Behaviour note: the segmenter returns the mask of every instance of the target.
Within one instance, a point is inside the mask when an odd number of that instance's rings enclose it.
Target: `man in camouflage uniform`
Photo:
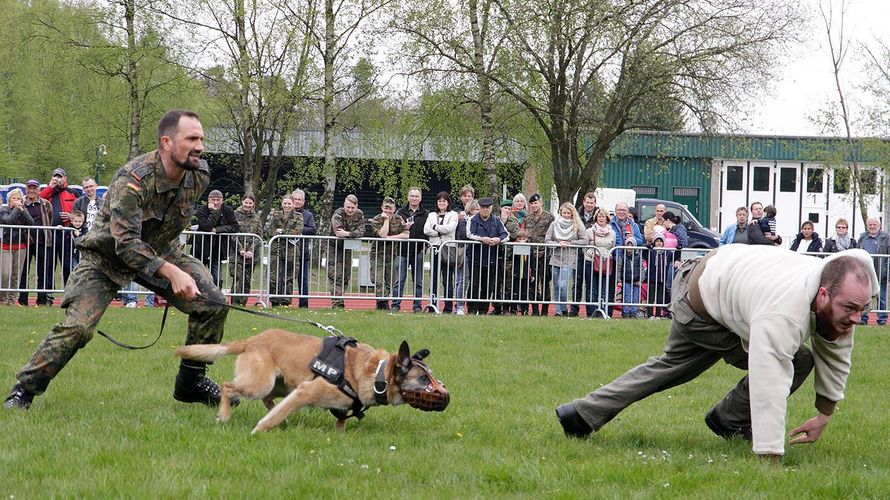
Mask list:
[[[397,204],[393,198],[385,197],[381,206],[382,213],[371,219],[371,226],[375,237],[383,239],[380,241],[375,241],[372,245],[370,254],[371,266],[374,271],[375,295],[377,297],[376,310],[389,310],[389,300],[381,300],[381,297],[391,297],[393,292],[393,265],[398,255],[399,248],[397,243],[385,241],[396,239],[407,239],[409,235],[409,230],[403,219],[395,213]]]
[[[270,269],[270,295],[282,295],[286,297],[276,297],[269,300],[273,306],[290,305],[293,292],[293,282],[299,251],[296,239],[285,237],[289,235],[296,236],[301,235],[304,225],[302,214],[294,209],[293,196],[287,195],[282,198],[281,211],[275,211],[271,216],[267,233],[267,238],[279,237],[271,242],[269,263]]]
[[[549,315],[549,302],[551,298],[551,275],[549,263],[550,253],[546,247],[536,245],[532,250],[532,256],[530,263],[529,297],[531,301],[531,314],[535,316],[540,315],[545,316]],[[535,193],[529,199],[529,210],[524,220],[529,243],[544,243],[547,232],[555,217],[549,212],[543,209],[543,201],[540,194]]]
[[[81,348],[89,342],[96,326],[119,289],[133,280],[168,299],[171,304],[189,316],[186,344],[220,343],[228,309],[198,297],[208,297],[221,302],[226,298],[213,283],[209,271],[200,261],[180,251],[179,236],[189,224],[194,211],[193,206],[210,182],[208,165],[199,157],[203,150],[204,133],[196,113],[174,109],[163,116],[158,127],[158,149],[134,159],[117,171],[91,230],[78,244],[83,258],[68,280],[62,305],[66,316],[42,342],[29,362],[17,374],[18,381],[3,406],[7,408],[28,409],[34,396],[42,394],[52,380]],[[179,401],[218,405],[220,396],[219,387],[205,376],[205,362],[182,361],[172,396]]]
[[[343,240],[347,238],[359,238],[363,236],[365,223],[362,211],[358,209],[358,198],[351,193],[346,198],[342,207],[334,211],[331,221],[332,235],[338,239],[333,242],[329,242],[327,250],[327,273],[332,299],[332,308],[344,308],[343,296],[350,283],[352,268],[352,250],[346,249]]]
[[[232,238],[232,248],[229,269],[232,285],[232,303],[244,306],[247,302],[247,297],[252,289],[252,275],[256,262],[261,258],[262,246],[263,225],[260,216],[255,209],[256,205],[256,199],[254,195],[249,193],[244,196],[240,207],[234,211],[239,228],[239,232],[257,235],[257,237],[239,236]]]

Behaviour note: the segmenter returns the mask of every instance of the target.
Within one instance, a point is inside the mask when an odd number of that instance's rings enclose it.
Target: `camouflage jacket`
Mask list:
[[[542,209],[537,216],[529,212],[524,220],[529,237],[528,240],[531,243],[544,243],[547,232],[550,226],[555,219],[551,213]],[[535,255],[543,255],[543,247],[535,247]]]
[[[358,208],[352,217],[347,217],[342,207],[334,211],[331,220],[331,235],[336,236],[336,229],[343,229],[350,233],[350,238],[359,238],[364,236],[365,228],[365,224],[363,212]]]
[[[277,235],[301,235],[304,225],[302,214],[299,211],[293,210],[287,215],[282,211],[276,211],[272,213],[267,234],[267,238],[271,238]],[[285,245],[288,241],[295,244],[297,239],[288,239],[280,238],[272,246],[272,250],[283,250]]]
[[[157,151],[151,151],[130,161],[116,172],[105,196],[106,200],[96,217],[93,228],[78,242],[85,258],[98,258],[108,277],[124,287],[138,274],[151,279],[155,273],[166,261],[181,257],[179,235],[189,226],[194,210],[194,205],[210,183],[209,170],[206,162],[202,160],[197,171],[186,171],[179,184],[171,181],[167,176]]]
[[[374,242],[371,250],[372,254],[395,256],[398,252],[398,240],[386,240],[381,238],[382,241]],[[409,231],[405,222],[399,215],[393,214],[390,219],[390,222],[388,235],[392,236],[407,232]],[[379,238],[379,232],[383,226],[385,220],[381,213],[371,219],[371,226],[375,238]]]
[[[233,238],[234,242],[234,248],[236,252],[245,251],[253,251],[255,255],[261,245],[260,239],[263,235],[263,224],[259,214],[255,209],[245,213],[241,207],[240,207],[234,211],[240,233],[251,233],[259,236],[259,238],[239,237]]]
[[[506,220],[501,219],[509,235],[511,241],[516,241],[518,231],[521,229],[518,219],[515,215],[511,214]]]

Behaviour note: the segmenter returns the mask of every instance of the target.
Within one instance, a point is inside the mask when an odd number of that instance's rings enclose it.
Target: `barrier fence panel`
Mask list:
[[[708,253],[708,249],[669,249],[626,246],[613,248],[607,253],[598,253],[595,247],[530,243],[508,243],[492,246],[473,241],[450,241],[434,247],[425,240],[402,240],[373,238],[345,239],[328,236],[298,236],[278,235],[265,242],[260,236],[249,233],[222,234],[187,231],[181,237],[183,251],[203,261],[224,293],[232,297],[232,302],[244,304],[250,297],[276,305],[291,304],[294,298],[300,307],[309,307],[310,300],[325,299],[314,306],[344,306],[347,300],[374,301],[376,308],[393,310],[408,301],[412,309],[461,314],[484,314],[583,315],[589,317],[668,317],[673,277],[679,262]],[[37,294],[37,304],[49,304],[53,294],[64,293],[64,283],[79,261],[71,227],[1,225],[0,230],[0,304],[26,303],[30,294]],[[872,255],[882,289],[871,310],[880,325],[888,321],[887,283],[890,278],[890,255]],[[134,285],[120,291],[125,303],[136,299],[126,296],[152,293]],[[818,259],[828,254],[808,254]]]
[[[250,297],[255,297],[258,301],[262,301],[265,270],[264,253],[265,245],[261,236],[251,233],[218,233],[194,231],[184,231],[183,238],[185,242],[184,252],[200,260],[208,269],[214,281],[226,295],[230,296],[234,304],[245,305]]]
[[[44,305],[51,303],[54,293],[59,294],[64,291],[64,284],[70,273],[77,263],[72,229],[55,226],[35,226],[5,225],[0,227],[0,296],[0,304],[27,304],[31,293],[37,294],[37,304]]]
[[[268,243],[270,257],[266,279],[269,300],[272,305],[290,304],[295,297],[301,307],[309,306],[309,300],[326,299],[335,307],[343,307],[347,300],[373,301],[378,309],[391,309],[399,306],[403,300],[411,302],[414,310],[422,309],[426,300],[424,284],[429,282],[429,243],[424,240],[364,238],[355,239],[326,236],[307,236],[275,235]]]

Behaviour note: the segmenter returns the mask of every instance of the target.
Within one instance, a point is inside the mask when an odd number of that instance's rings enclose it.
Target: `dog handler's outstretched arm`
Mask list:
[[[171,284],[172,291],[178,296],[190,301],[194,299],[199,291],[195,280],[188,274],[169,262],[165,262],[156,273],[157,276],[167,279]]]

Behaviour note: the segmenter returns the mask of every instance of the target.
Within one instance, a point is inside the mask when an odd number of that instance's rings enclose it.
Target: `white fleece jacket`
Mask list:
[[[786,406],[793,375],[792,358],[801,345],[810,337],[815,363],[815,390],[817,395],[836,402],[843,399],[846,381],[850,371],[853,336],[831,342],[815,334],[815,316],[811,310],[811,304],[818,291],[822,270],[827,261],[843,255],[853,255],[868,263],[868,269],[872,270],[872,295],[877,295],[879,289],[870,254],[862,250],[850,250],[832,255],[824,259],[802,255],[777,247],[741,245],[729,245],[720,248],[709,258],[699,283],[704,304],[711,317],[741,337],[743,346],[748,353],[749,377],[753,440],[753,452],[760,454],[784,454]]]

